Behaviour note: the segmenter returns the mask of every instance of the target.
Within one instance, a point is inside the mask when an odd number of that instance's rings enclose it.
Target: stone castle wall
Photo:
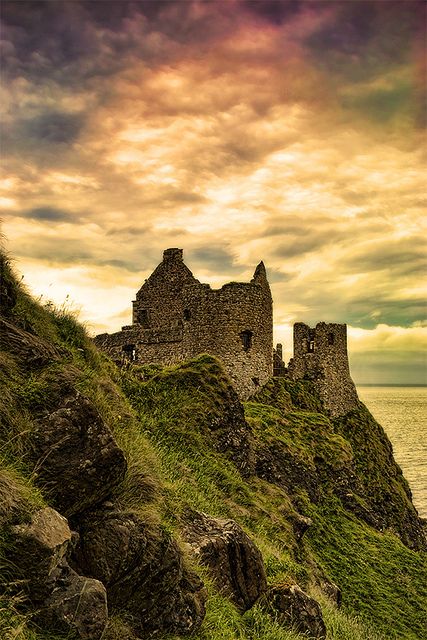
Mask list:
[[[293,379],[309,378],[313,380],[319,394],[323,401],[325,407],[332,416],[344,415],[358,406],[358,398],[356,389],[350,375],[349,364],[347,352],[347,329],[345,324],[326,323],[322,322],[312,328],[302,323],[295,323],[294,328],[294,355],[288,366],[288,374]]]
[[[251,283],[230,283],[217,290],[199,282],[183,262],[181,249],[169,249],[164,252],[163,261],[139,290],[133,303],[133,324],[114,334],[102,334],[95,338],[96,344],[119,363],[127,359],[142,364],[156,363],[170,365],[206,352],[216,356],[222,361],[240,397],[245,400],[272,376],[272,340],[273,336],[272,301],[270,289],[263,264],[258,265]]]

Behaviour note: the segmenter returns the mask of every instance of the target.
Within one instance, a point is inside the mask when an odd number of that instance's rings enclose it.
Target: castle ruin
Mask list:
[[[343,415],[358,405],[357,393],[349,372],[346,338],[346,325],[319,323],[314,330],[300,322],[294,326],[294,355],[287,370],[282,359],[281,344],[273,351],[273,326],[272,297],[263,262],[256,267],[252,280],[248,283],[231,282],[215,290],[207,284],[200,283],[184,263],[182,249],[171,248],[164,251],[162,261],[138,291],[133,306],[132,325],[124,326],[118,333],[97,335],[94,342],[120,365],[126,362],[169,365],[206,353],[216,356],[221,360],[240,398],[244,400],[251,396],[274,375],[281,376],[285,375],[295,380],[306,378],[312,379],[330,415]]]
[[[258,265],[250,283],[229,283],[217,290],[199,282],[184,263],[182,249],[172,248],[164,251],[163,260],[140,288],[133,303],[133,324],[123,327],[122,331],[112,334],[101,334],[95,338],[95,343],[118,363],[126,359],[142,364],[155,363],[170,365],[203,353],[208,353],[219,358],[227,371],[240,398],[247,399],[273,375],[273,326],[271,293],[263,263]]]
[[[293,329],[294,354],[288,365],[288,376],[292,379],[311,379],[325,406],[332,416],[344,415],[356,407],[358,403],[358,398],[356,388],[351,378],[350,373],[347,349],[347,328],[345,324],[319,322],[314,329],[303,323],[296,323]]]

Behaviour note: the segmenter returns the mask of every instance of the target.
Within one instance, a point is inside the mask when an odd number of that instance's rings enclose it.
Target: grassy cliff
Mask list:
[[[82,530],[82,523],[93,517],[99,505],[110,504],[145,528],[151,547],[172,539],[183,567],[201,576],[207,592],[206,616],[192,637],[198,640],[295,640],[305,637],[282,626],[261,600],[242,615],[224,595],[217,591],[211,575],[190,556],[181,535],[193,511],[237,521],[262,552],[269,585],[296,583],[320,602],[330,640],[421,640],[425,637],[426,565],[421,526],[411,503],[409,489],[393,457],[388,439],[364,406],[341,419],[329,419],[308,380],[297,383],[275,378],[242,408],[219,362],[208,354],[172,368],[136,367],[119,370],[95,348],[81,325],[66,310],[36,303],[16,280],[4,256],[1,263],[2,334],[0,368],[1,449],[0,454],[0,575],[0,636],[12,640],[54,640],[65,636],[40,622],[26,590],[25,576],[17,575],[11,556],[11,529],[18,524],[28,522],[37,510],[48,504],[61,512],[61,495],[34,462],[34,435],[71,393],[87,398],[111,433],[126,459],[125,475],[90,498],[92,506],[74,505],[64,512],[72,529]],[[112,604],[103,640],[150,637],[134,630],[127,606]],[[342,592],[341,608],[330,596],[335,584]],[[166,630],[155,637],[180,638],[180,633]]]

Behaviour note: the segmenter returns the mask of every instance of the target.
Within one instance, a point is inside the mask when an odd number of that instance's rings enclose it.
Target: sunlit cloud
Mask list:
[[[410,344],[422,345],[420,325],[426,317],[422,281],[425,270],[425,171],[419,97],[425,96],[421,71],[423,47],[419,26],[424,8],[421,2],[233,2],[101,3],[70,1],[58,3],[3,2],[4,99],[1,108],[5,175],[0,190],[0,211],[9,250],[18,257],[18,266],[36,293],[61,304],[66,290],[94,331],[116,329],[130,321],[130,302],[143,280],[156,267],[166,246],[183,246],[187,263],[198,278],[216,287],[229,280],[248,280],[261,258],[267,265],[275,303],[275,334],[290,355],[292,323],[300,320],[313,324],[320,320],[347,322],[356,359],[364,348],[380,360],[384,352],[401,364],[403,352],[415,353]],[[412,342],[398,341],[399,331],[410,332]],[[363,370],[355,363],[362,380],[376,367]]]

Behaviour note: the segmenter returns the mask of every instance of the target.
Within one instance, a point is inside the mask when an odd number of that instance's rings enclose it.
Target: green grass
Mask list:
[[[215,516],[236,519],[259,547],[264,558],[269,584],[293,580],[320,600],[328,630],[328,640],[422,640],[426,594],[424,554],[407,549],[393,532],[379,533],[346,510],[335,493],[335,478],[354,468],[365,493],[355,498],[368,501],[391,527],[401,525],[408,508],[407,486],[394,460],[383,432],[364,408],[341,420],[332,421],[322,413],[322,405],[309,380],[294,382],[283,379],[271,381],[246,408],[248,452],[255,458],[264,452],[283,455],[290,472],[294,470],[291,483],[270,482],[255,475],[242,477],[234,458],[238,446],[220,447],[221,426],[235,399],[220,363],[208,354],[174,367],[137,367],[120,371],[96,349],[66,305],[59,309],[34,301],[16,281],[13,286],[18,301],[8,318],[58,348],[58,361],[30,370],[7,350],[0,354],[0,412],[2,416],[0,460],[0,525],[27,519],[35,509],[49,503],[49,496],[36,486],[26,462],[26,437],[40,414],[56,405],[66,390],[76,389],[91,399],[126,454],[128,469],[124,482],[114,490],[114,502],[178,536],[188,506]],[[229,601],[217,593],[205,570],[200,568],[209,593],[206,618],[194,640],[295,640],[304,637],[282,627],[258,604],[242,616]],[[22,607],[21,596],[0,591],[0,637],[9,640],[57,640],[61,637],[36,628]],[[114,611],[103,640],[133,640],[124,611]],[[325,575],[343,590],[343,608],[339,610],[317,590]],[[296,540],[292,522],[298,511],[314,521],[301,543]],[[7,562],[7,534],[0,535],[0,570],[4,583],[14,574]],[[316,487],[315,498],[310,500],[310,487],[305,474]]]

